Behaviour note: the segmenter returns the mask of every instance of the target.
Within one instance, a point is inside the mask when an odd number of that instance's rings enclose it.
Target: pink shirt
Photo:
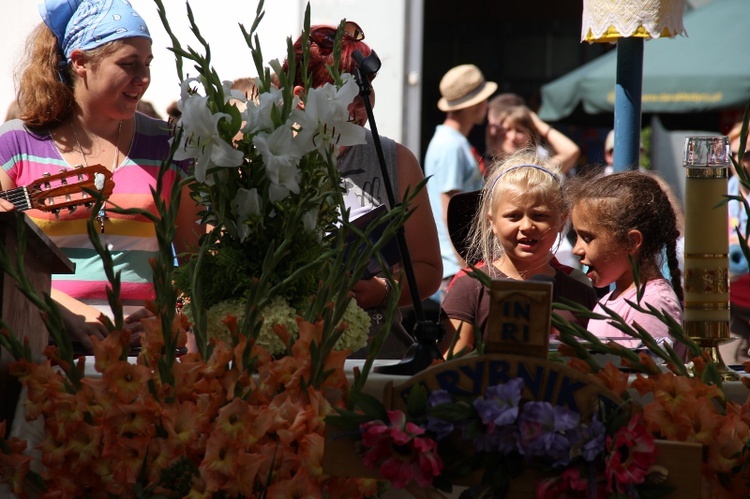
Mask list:
[[[630,306],[626,301],[636,302],[636,289],[635,287],[623,293],[615,299],[611,299],[612,292],[603,297],[595,307],[593,312],[607,315],[603,309],[602,304],[619,315],[631,326],[635,321],[648,332],[660,343],[669,338],[674,345],[675,341],[668,332],[668,326],[652,315],[640,312]],[[683,318],[683,311],[676,294],[668,281],[664,279],[657,279],[646,282],[645,291],[640,303],[645,308],[646,303],[670,316],[681,325]],[[618,343],[630,348],[636,348],[641,344],[639,340],[631,339],[624,333],[612,325],[608,324],[609,320],[598,320],[590,319],[588,326],[588,330],[600,339],[612,339]]]

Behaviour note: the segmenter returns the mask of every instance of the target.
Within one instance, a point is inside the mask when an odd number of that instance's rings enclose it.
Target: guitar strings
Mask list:
[[[23,187],[17,187],[6,191],[0,192],[0,197],[9,201],[15,205],[17,209],[29,209],[26,202],[27,198]],[[19,203],[23,203],[20,206]]]

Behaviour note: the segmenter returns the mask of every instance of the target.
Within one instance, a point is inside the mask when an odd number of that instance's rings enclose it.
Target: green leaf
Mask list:
[[[413,418],[417,418],[426,414],[427,410],[428,394],[427,390],[424,386],[417,384],[412,387],[409,393],[407,403],[407,414]]]
[[[362,424],[373,420],[366,415],[343,409],[337,408],[338,414],[333,414],[325,417],[326,424],[338,429],[345,431],[358,431],[361,425]]]
[[[440,404],[427,409],[427,415],[435,417],[447,421],[453,422],[476,419],[477,415],[476,409],[471,405],[463,401],[458,401],[460,402],[452,403]]]
[[[386,409],[382,402],[378,399],[368,394],[361,392],[355,392],[351,394],[354,406],[359,408],[371,420],[380,420],[384,422],[388,421],[388,417]]]

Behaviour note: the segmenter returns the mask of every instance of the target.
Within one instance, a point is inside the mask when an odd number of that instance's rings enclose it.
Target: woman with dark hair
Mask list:
[[[342,175],[346,191],[345,202],[351,210],[351,218],[375,209],[378,205],[390,205],[371,132],[366,130],[366,144],[339,148],[337,166]],[[410,205],[411,214],[404,228],[406,242],[409,250],[420,298],[425,299],[439,288],[442,274],[442,266],[436,230],[426,190],[421,190]],[[327,67],[334,65],[333,49],[338,28],[319,24],[310,28],[309,38],[299,37],[294,44],[297,73],[294,78],[295,93],[299,95],[304,92],[304,80],[301,71],[303,59],[303,43],[309,48],[308,76],[314,89],[334,81]],[[424,179],[421,168],[412,152],[402,145],[385,137],[380,137],[389,178],[398,203],[402,201],[408,191],[413,193],[418,183]],[[374,333],[380,329],[378,322],[382,317],[382,309],[387,300],[390,289],[386,280],[379,276],[362,280],[352,289],[357,303],[368,311],[372,317]],[[339,72],[354,74],[357,65],[352,55],[358,50],[365,58],[371,54],[371,48],[365,43],[363,30],[355,22],[346,22],[342,39]],[[379,356],[386,358],[401,358],[414,341],[401,325],[399,320],[384,343]],[[364,100],[359,94],[349,106],[350,121],[364,127],[368,119]],[[412,305],[411,293],[407,281],[401,272],[394,268],[395,275],[402,290],[398,306]],[[370,95],[370,103],[375,104],[374,90]]]

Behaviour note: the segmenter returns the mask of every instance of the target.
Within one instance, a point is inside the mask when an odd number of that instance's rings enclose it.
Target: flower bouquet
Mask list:
[[[383,262],[379,251],[406,221],[408,201],[378,218],[379,238],[349,223],[334,159],[335,148],[363,141],[363,129],[348,121],[347,107],[358,91],[352,77],[332,69],[337,84],[307,89],[301,99],[293,94],[290,76],[277,61],[265,68],[255,31],[263,14],[261,1],[251,30],[241,27],[258,69],[258,93],[250,98],[232,91],[211,68],[210,49],[186,5],[192,29],[204,52],[183,48],[170,30],[162,0],[155,0],[164,26],[172,38],[182,84],[180,107],[184,115],[176,127],[170,157],[163,160],[162,173],[173,166],[172,160],[195,159],[192,175],[173,188],[170,204],[154,193],[160,216],[137,212],[154,222],[161,254],[152,264],[155,300],[146,304],[154,316],[143,320],[144,332],[138,357],[129,357],[129,338],[119,301],[120,277],[113,272],[110,251],[101,244],[92,218],[88,225],[90,238],[102,258],[110,284],[108,295],[114,319],[102,318],[111,333],[102,341],[94,340],[96,376],[85,376],[86,358],[76,359],[56,304],[47,296],[40,296],[22,273],[22,253],[16,262],[0,247],[0,264],[45,318],[53,343],[39,362],[17,336],[3,329],[0,344],[17,359],[11,368],[26,390],[21,412],[36,431],[5,438],[5,423],[0,423],[0,477],[16,494],[43,497],[363,497],[376,494],[379,484],[375,480],[328,477],[321,470],[324,418],[335,407],[347,407],[351,393],[364,383],[372,361],[368,360],[351,388],[342,368],[350,351],[366,346],[370,318],[353,302],[350,289],[373,258]],[[180,200],[180,187],[189,184],[195,200],[203,206],[202,218],[212,228],[192,255],[179,255],[186,262],[175,270],[171,246]],[[399,293],[391,293],[383,332],[387,332]],[[183,60],[192,61],[197,76],[182,78]],[[176,356],[191,334],[197,346],[181,357]],[[187,302],[187,314],[176,311],[178,300]],[[383,337],[375,336],[369,347],[376,352]],[[304,27],[309,32],[309,6]]]
[[[413,490],[427,487],[450,493],[456,484],[471,484],[460,497],[506,497],[512,481],[531,469],[536,481],[535,492],[538,498],[572,497],[661,497],[671,492],[671,488],[661,482],[661,469],[657,466],[655,438],[634,405],[611,406],[602,400],[591,414],[583,414],[566,406],[530,398],[523,379],[511,378],[505,382],[490,386],[478,397],[451,395],[447,390],[427,390],[418,383],[410,387],[404,409],[387,409],[374,398],[363,402],[366,411],[352,412],[337,408],[338,414],[327,417],[328,423],[343,433],[355,434],[364,464],[376,470],[395,487]]]

